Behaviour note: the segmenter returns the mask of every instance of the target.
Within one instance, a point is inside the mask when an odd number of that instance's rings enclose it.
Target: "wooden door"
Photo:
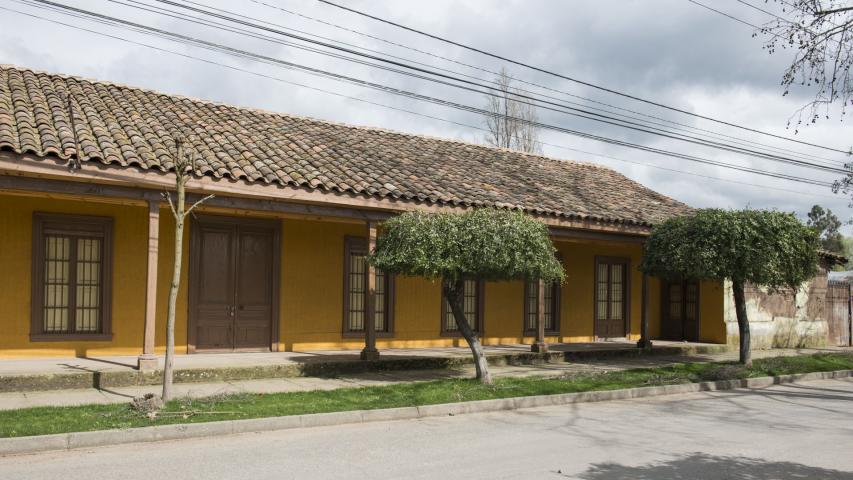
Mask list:
[[[627,330],[629,306],[628,301],[630,289],[628,279],[629,262],[625,259],[619,258],[599,257],[596,262],[595,320],[594,328],[595,336],[601,339],[619,339],[627,337]]]
[[[662,303],[661,336],[665,339],[672,340],[699,341],[699,285],[694,282],[663,282],[662,287]]]
[[[828,325],[828,343],[832,346],[851,346],[851,323],[850,300],[850,287],[847,282],[829,281],[825,298],[825,314]]]
[[[277,261],[276,249],[278,234],[275,224],[252,220],[205,216],[193,222],[190,261],[190,304],[188,340],[190,351],[233,351],[238,350],[269,351],[272,343],[277,293]]]
[[[267,350],[270,346],[272,303],[273,293],[272,289],[273,243],[273,235],[269,230],[247,227],[237,227],[235,312],[234,319],[234,349]]]
[[[198,222],[193,231],[196,246],[192,260],[196,267],[197,275],[190,279],[191,285],[195,284],[196,300],[190,315],[195,320],[190,328],[194,329],[196,350],[232,350],[233,344],[234,266],[234,242],[236,229],[234,225]]]

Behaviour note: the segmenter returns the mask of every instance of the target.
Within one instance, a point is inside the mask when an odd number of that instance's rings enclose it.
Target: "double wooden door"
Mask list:
[[[191,351],[269,351],[273,342],[275,301],[277,297],[277,248],[278,228],[276,223],[261,220],[206,216],[194,221],[191,231],[190,311],[188,343]]]
[[[662,316],[661,329],[663,338],[669,340],[682,340],[695,342],[699,340],[699,285],[694,282],[663,282],[662,287],[662,307],[661,312]]]

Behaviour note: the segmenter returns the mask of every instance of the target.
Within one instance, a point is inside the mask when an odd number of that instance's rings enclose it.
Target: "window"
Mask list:
[[[628,310],[628,272],[629,260],[625,258],[596,257],[595,286],[595,306],[596,336],[607,338],[621,337],[627,335],[626,329]]]
[[[367,264],[366,260],[367,250],[367,242],[365,238],[347,237],[345,242],[344,301],[344,333],[359,334],[364,333],[364,323],[366,318],[367,296]],[[375,297],[376,305],[374,321],[377,334],[390,334],[393,330],[393,275],[387,275],[378,268],[375,272],[376,278],[376,286]]]
[[[545,283],[544,300],[545,305],[544,312],[545,332],[555,333],[559,332],[560,300],[560,287],[558,283],[555,282],[551,283]],[[524,317],[525,321],[524,325],[525,333],[535,335],[537,328],[538,300],[539,280],[528,280],[525,286],[525,302]]]
[[[463,308],[466,320],[475,332],[482,333],[484,283],[473,280],[465,280],[464,285],[464,293]],[[442,293],[442,326],[441,330],[442,334],[453,335],[459,334],[457,325],[448,301]]]
[[[31,339],[38,340],[91,339],[110,339],[111,259],[112,218],[35,213],[33,223],[33,259],[32,312]]]

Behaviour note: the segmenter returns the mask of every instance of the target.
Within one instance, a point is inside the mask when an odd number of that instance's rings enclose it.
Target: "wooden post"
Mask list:
[[[376,309],[376,282],[375,267],[368,263],[365,269],[366,280],[365,282],[366,288],[365,321],[364,327],[365,335],[365,346],[360,355],[362,360],[374,360],[378,359],[380,354],[376,347],[375,315]],[[368,253],[372,253],[376,245],[377,227],[376,222],[367,221],[368,239]]]
[[[649,278],[648,274],[643,273],[642,280],[641,309],[641,337],[637,344],[638,348],[643,349],[652,349],[652,342],[649,336],[649,309],[648,288]]]
[[[142,371],[152,371],[157,369],[157,358],[154,353],[155,343],[156,310],[157,290],[157,274],[159,246],[159,201],[148,201],[148,245],[147,268],[146,297],[144,325],[143,353],[138,358],[138,369]]]
[[[545,284],[544,280],[540,279],[537,285],[537,314],[536,323],[537,327],[536,334],[536,340],[531,347],[531,351],[540,353],[544,353],[548,351],[548,347],[545,341]]]

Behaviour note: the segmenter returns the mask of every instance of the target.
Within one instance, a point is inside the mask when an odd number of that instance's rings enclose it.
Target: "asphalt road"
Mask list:
[[[124,480],[209,479],[372,479],[394,478],[423,479],[578,478],[592,480],[628,479],[669,480],[706,479],[759,480],[794,479],[853,480],[853,379],[794,384],[763,389],[693,394],[645,399],[427,419],[237,435],[226,437],[110,447],[68,452],[0,458],[0,479]]]

